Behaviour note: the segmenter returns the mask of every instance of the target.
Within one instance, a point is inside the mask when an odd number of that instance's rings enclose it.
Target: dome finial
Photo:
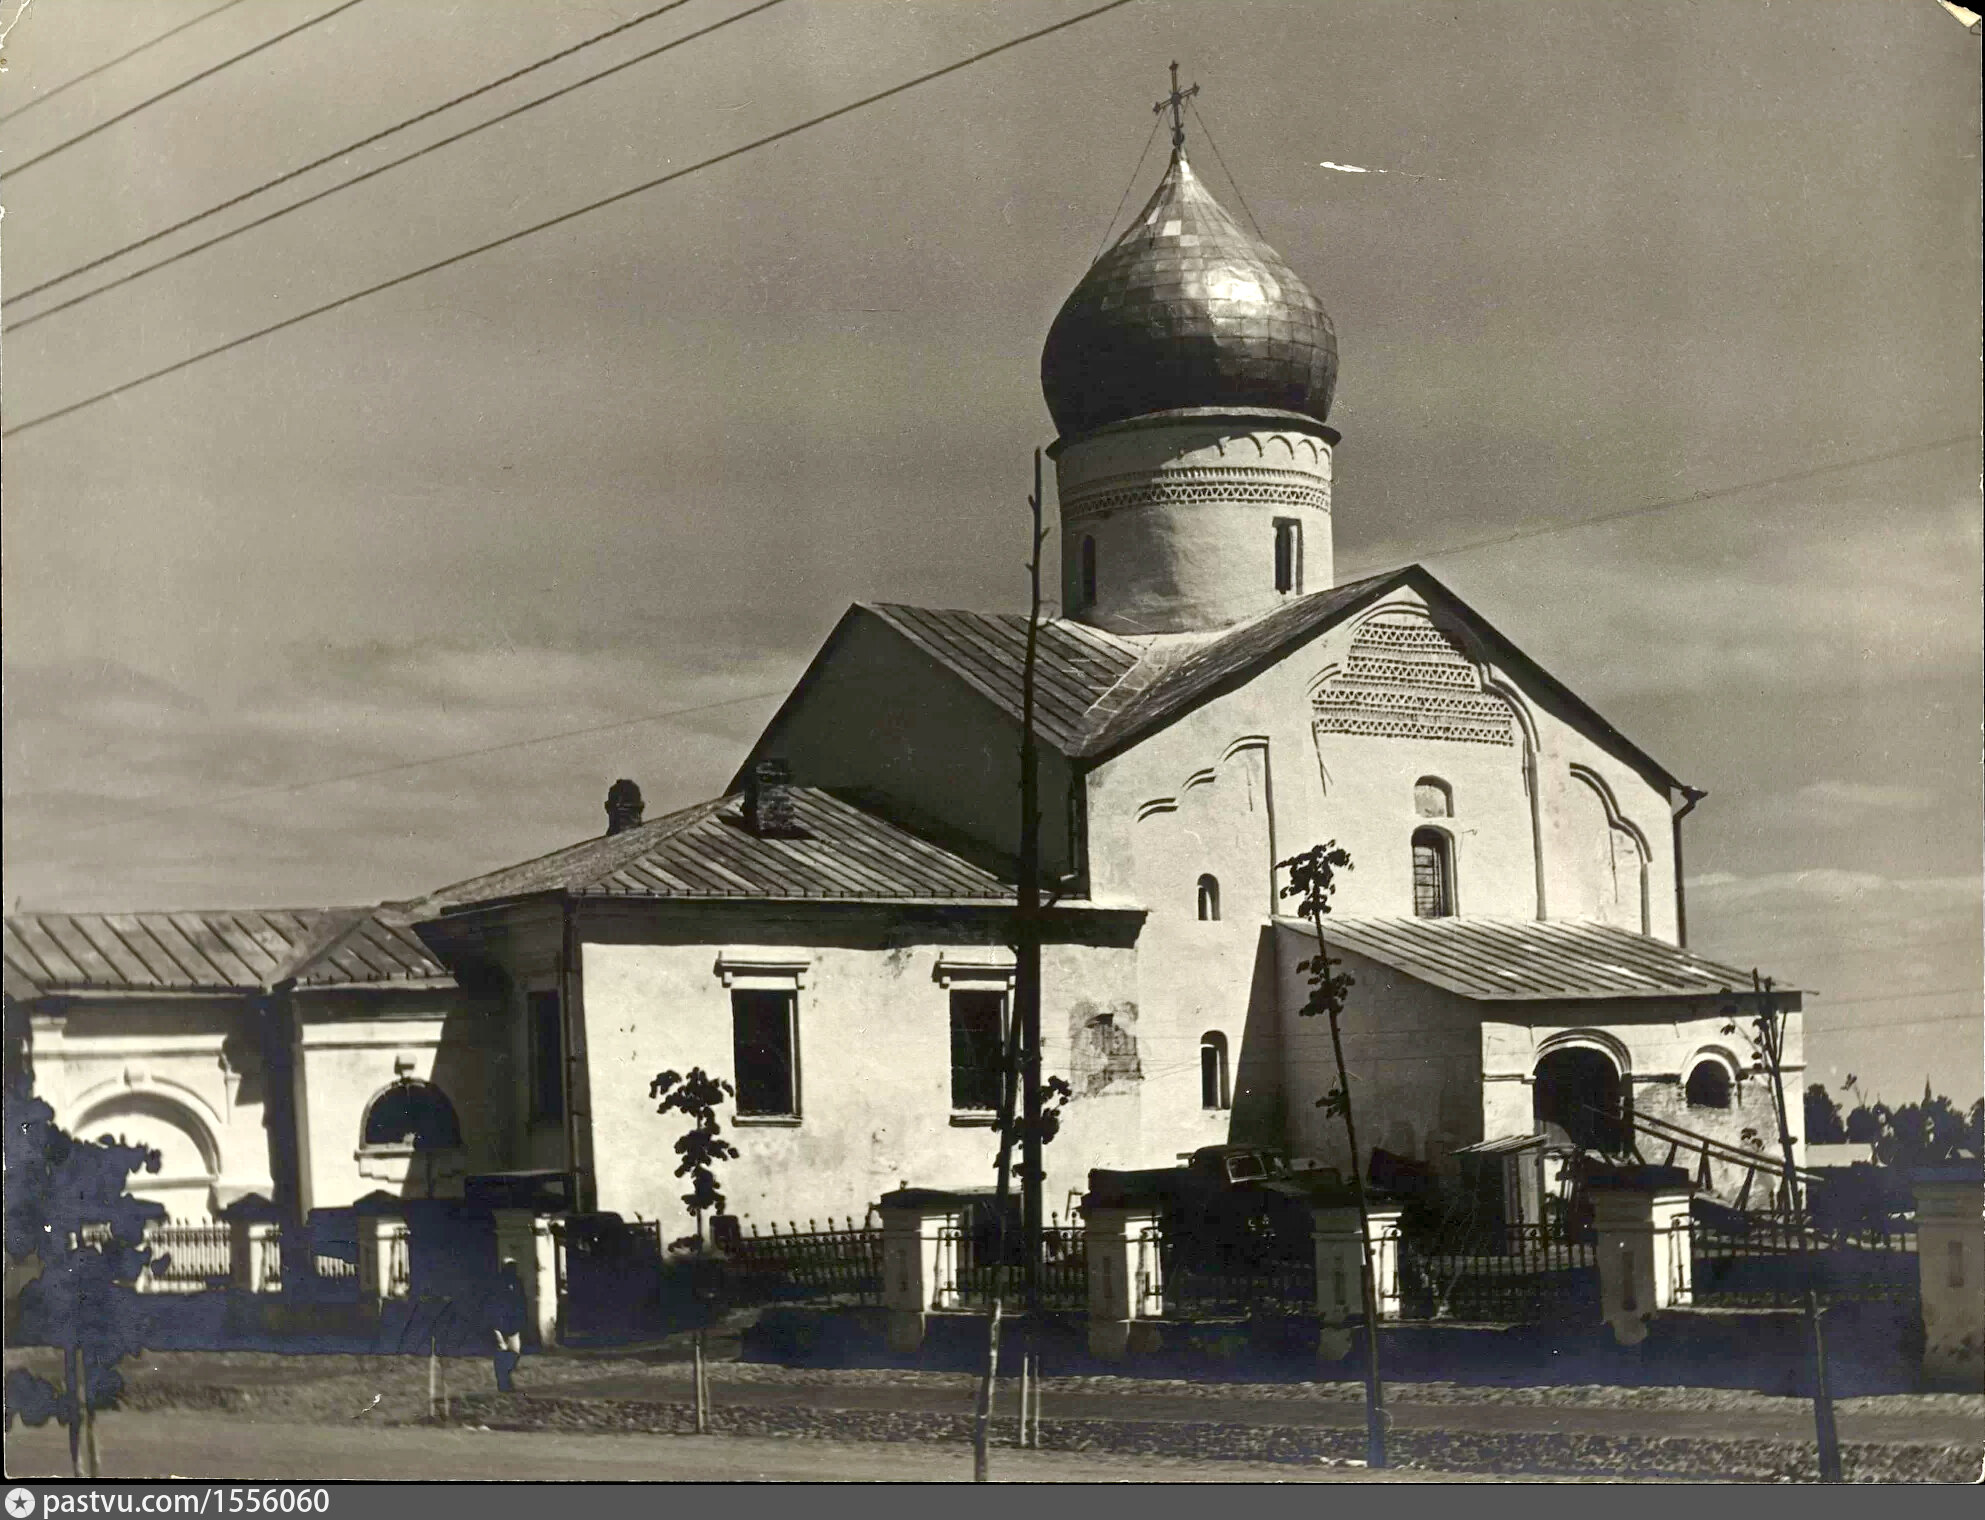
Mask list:
[[[1154,114],[1159,114],[1170,108],[1172,115],[1172,144],[1175,151],[1182,150],[1185,142],[1182,109],[1185,103],[1199,92],[1199,87],[1196,83],[1182,91],[1179,87],[1179,64],[1175,60],[1170,64],[1171,90],[1169,96],[1153,105]]]

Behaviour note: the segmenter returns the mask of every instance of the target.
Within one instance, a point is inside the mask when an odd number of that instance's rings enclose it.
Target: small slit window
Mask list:
[[[1225,1036],[1216,1030],[1203,1035],[1200,1044],[1202,1095],[1202,1108],[1206,1110],[1225,1110],[1231,1107],[1231,1093],[1229,1083],[1228,1048]]]
[[[1095,541],[1092,536],[1084,536],[1081,541],[1079,551],[1079,579],[1078,592],[1080,603],[1085,606],[1093,605],[1097,599],[1097,554]]]
[[[1196,906],[1197,918],[1204,922],[1218,921],[1221,917],[1220,904],[1220,888],[1216,876],[1205,874],[1198,878],[1196,894]]]
[[[985,1113],[997,1110],[1000,1105],[1006,996],[1003,991],[954,989],[950,993],[951,1075],[951,1101],[954,1112]]]
[[[1721,1061],[1704,1060],[1697,1063],[1688,1074],[1685,1089],[1687,1105],[1692,1108],[1727,1109],[1731,1106],[1731,1076]]]
[[[1452,864],[1450,845],[1446,835],[1436,829],[1420,829],[1412,837],[1414,915],[1423,918],[1441,918],[1453,915]]]
[[[1448,784],[1435,777],[1422,777],[1414,785],[1414,806],[1416,815],[1425,818],[1445,818],[1453,816],[1452,791]]]
[[[528,1010],[531,1042],[530,1069],[533,1119],[544,1122],[561,1120],[564,1115],[564,1039],[560,998],[555,989],[528,993]]]
[[[1301,523],[1293,519],[1275,519],[1274,524],[1274,570],[1276,591],[1283,594],[1301,590]]]

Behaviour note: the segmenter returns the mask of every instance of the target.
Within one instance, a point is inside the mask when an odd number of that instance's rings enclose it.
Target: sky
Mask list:
[[[43,321],[16,325],[99,275],[21,300],[27,287],[651,8],[655,0],[366,0],[23,169],[15,167],[337,2],[248,0],[43,101],[49,90],[214,7],[215,0],[35,0],[6,39],[0,98],[5,444],[5,895],[9,910],[311,905],[404,897],[601,832],[607,785],[635,778],[654,815],[716,794],[839,613],[856,598],[1019,609],[1031,451],[1053,437],[1038,385],[1038,350],[1060,301],[1163,170],[1163,141],[1138,161],[1176,58],[1218,147],[1194,158],[1216,196],[1245,207],[1333,313],[1341,344],[1335,518],[1341,578],[1419,560],[1706,799],[1686,824],[1691,947],[1805,989],[1811,1079],[1901,1102],[1930,1085],[1965,1104],[1981,1093],[1980,42],[1932,0],[1596,4],[1141,0],[860,111],[32,427],[46,413],[259,327],[697,161],[1089,8],[1094,0],[789,0]],[[746,8],[744,0],[698,0],[203,224],[225,228]],[[114,275],[195,240],[187,231],[104,269]]]

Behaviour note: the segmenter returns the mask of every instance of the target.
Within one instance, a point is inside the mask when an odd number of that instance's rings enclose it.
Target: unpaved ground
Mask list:
[[[323,1480],[918,1482],[966,1482],[971,1478],[971,1451],[954,1445],[878,1444],[715,1436],[591,1435],[329,1426],[245,1425],[228,1416],[151,1413],[106,1415],[99,1430],[106,1477],[270,1480],[296,1482]],[[1200,1482],[1497,1481],[1491,1476],[1408,1471],[1373,1474],[1348,1466],[1208,1462],[1095,1453],[1003,1450],[994,1454],[991,1477],[998,1482],[1099,1483]],[[66,1438],[52,1426],[8,1435],[7,1476],[13,1479],[68,1476]]]

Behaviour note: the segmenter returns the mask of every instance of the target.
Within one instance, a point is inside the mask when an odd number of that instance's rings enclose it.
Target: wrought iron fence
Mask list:
[[[1396,1291],[1403,1319],[1448,1319],[1500,1323],[1527,1323],[1547,1319],[1598,1300],[1596,1241],[1544,1225],[1526,1225],[1499,1229],[1489,1248],[1454,1245],[1396,1230],[1387,1237],[1397,1264]]]
[[[1808,1275],[1822,1299],[1914,1301],[1921,1293],[1914,1223],[1893,1221],[1884,1228],[1819,1229],[1806,1215],[1779,1213],[1678,1220],[1674,1230],[1688,1238],[1676,1241],[1670,1260],[1690,1262],[1690,1302],[1704,1307],[1791,1307],[1803,1301]]]
[[[392,1298],[404,1298],[410,1294],[412,1277],[411,1262],[411,1231],[409,1226],[403,1223],[394,1228],[385,1238],[384,1285],[385,1296]]]
[[[1018,1228],[1010,1228],[1003,1240],[990,1217],[968,1217],[962,1225],[940,1230],[934,1307],[973,1310],[988,1309],[996,1290],[1009,1310],[1024,1305],[1026,1292],[1026,1250]],[[1042,1252],[1038,1282],[1040,1309],[1049,1312],[1082,1312],[1088,1303],[1086,1236],[1081,1224],[1065,1223],[1055,1214],[1042,1230]]]
[[[1223,1232],[1183,1230],[1169,1220],[1156,1231],[1160,1249],[1162,1309],[1165,1317],[1184,1320],[1232,1319],[1312,1314],[1317,1306],[1315,1251],[1311,1241],[1278,1235],[1267,1218],[1248,1219],[1245,1227]]]
[[[882,1279],[882,1231],[847,1219],[838,1228],[830,1217],[825,1228],[810,1220],[805,1231],[790,1225],[784,1233],[773,1223],[763,1235],[754,1224],[747,1235],[741,1230],[722,1240],[728,1290],[735,1301],[815,1299],[873,1305],[880,1302]]]

